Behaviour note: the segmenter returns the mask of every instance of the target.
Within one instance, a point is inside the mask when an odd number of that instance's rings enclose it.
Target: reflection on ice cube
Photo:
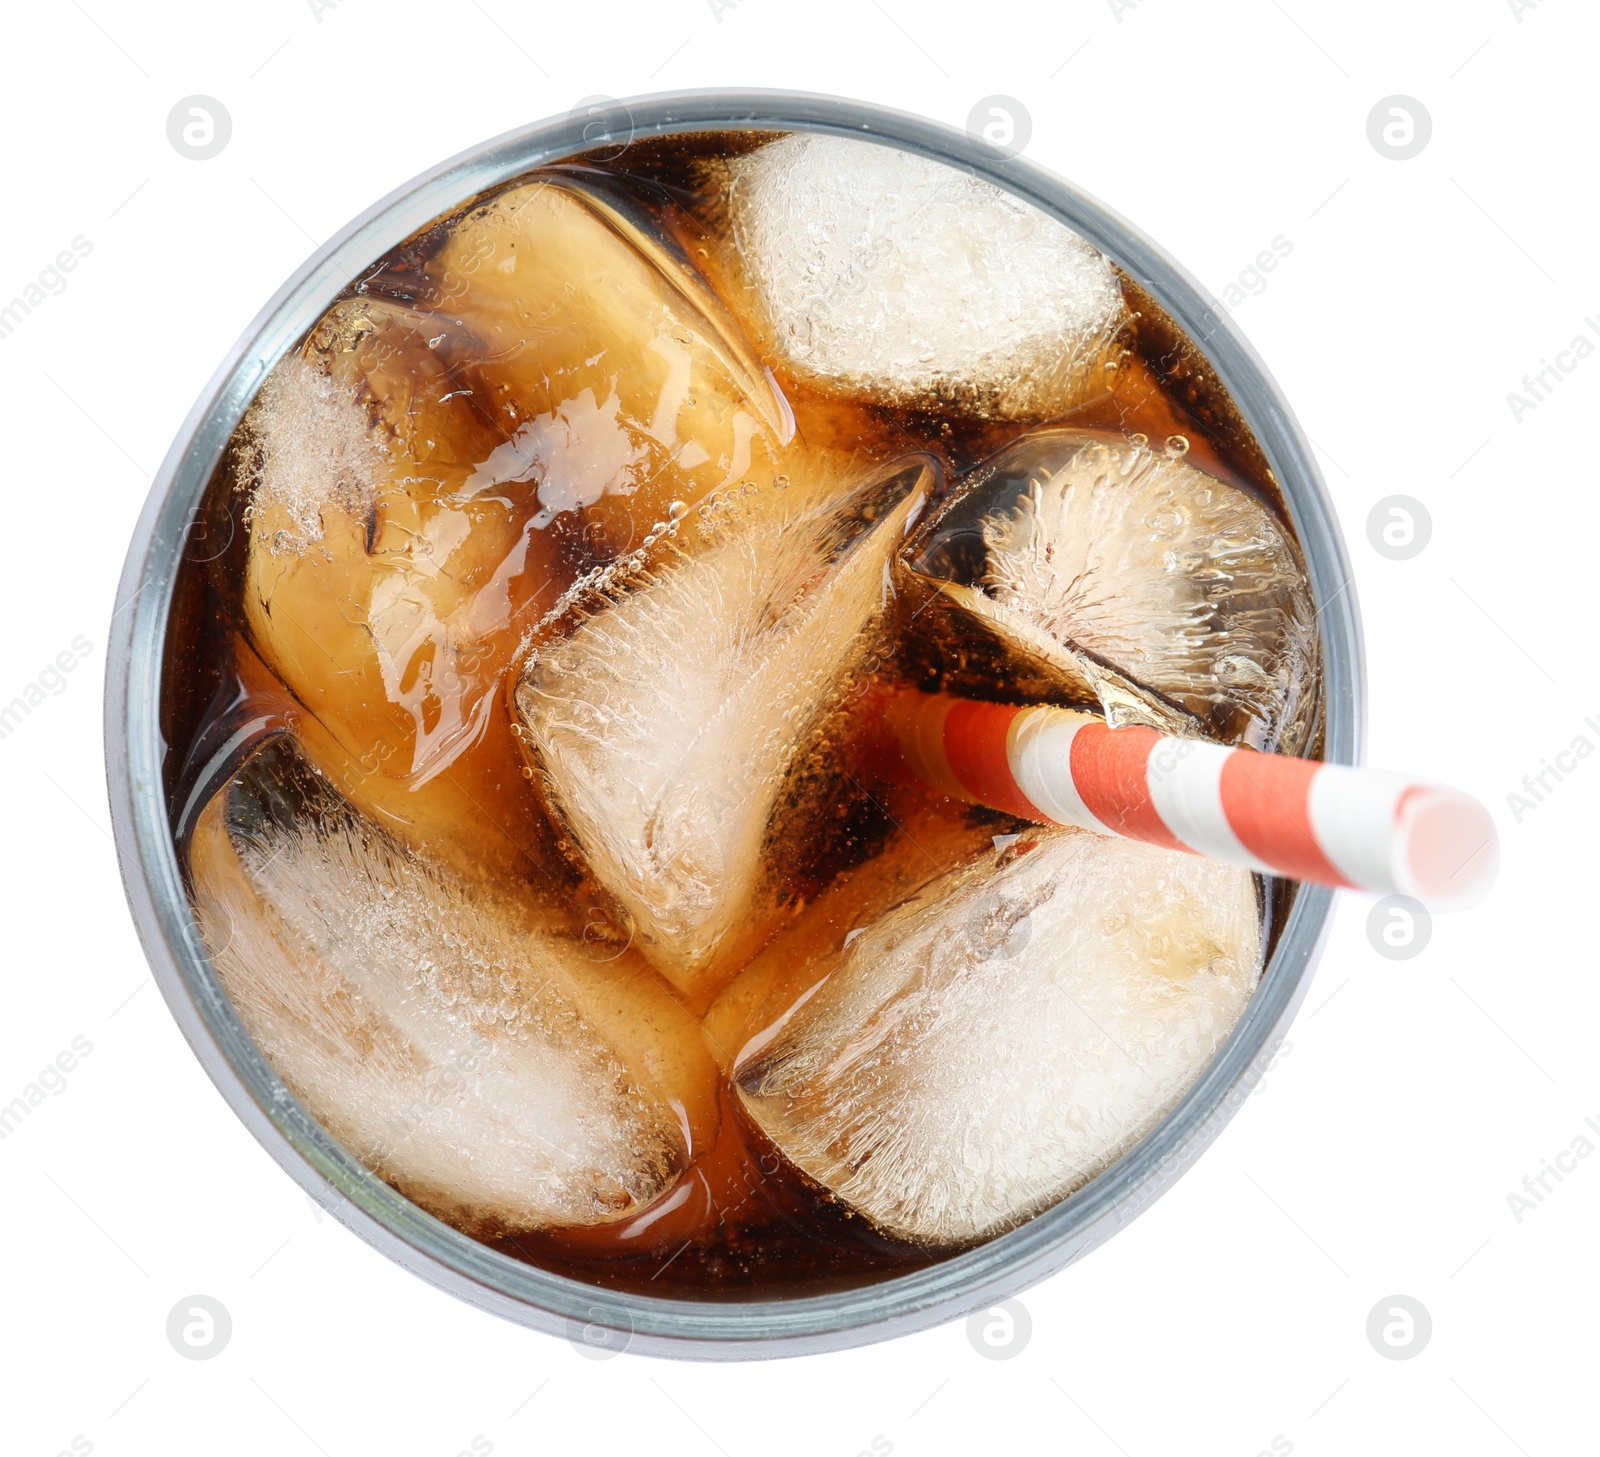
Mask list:
[[[630,550],[660,521],[717,487],[776,475],[793,428],[786,405],[705,285],[603,197],[567,181],[542,180],[512,188],[433,231],[362,282],[360,295],[340,301],[269,380],[242,426],[235,467],[251,502],[246,614],[253,643],[264,660],[355,756],[385,745],[384,773],[420,783],[441,772],[483,733],[517,646],[577,569]]]
[[[495,684],[536,606],[552,598],[557,559],[552,543],[529,530],[526,505],[508,498],[471,499],[461,490],[475,466],[503,437],[461,393],[444,352],[446,334],[459,345],[460,333],[415,312],[348,300],[327,315],[302,354],[290,356],[275,370],[243,424],[240,473],[251,500],[244,606],[251,639],[264,661],[355,757],[377,756],[384,773],[421,782],[434,776],[483,732]]]
[[[926,886],[800,976],[815,988],[768,1039],[758,1037],[733,1076],[744,1106],[786,1156],[885,1231],[932,1247],[958,1245],[999,1233],[1049,1206],[1111,1164],[1168,1112],[1225,1040],[1257,981],[1262,922],[1249,872],[1145,845],[1073,831],[1033,831]]]
[[[673,1185],[716,1120],[714,1076],[698,1029],[635,957],[602,964],[584,955],[581,937],[484,894],[406,848],[335,793],[286,735],[260,747],[201,813],[190,840],[188,861],[197,918],[220,979],[247,1030],[298,1098],[358,1159],[432,1211],[468,1229],[488,1232],[611,1222],[637,1212]]]
[[[775,140],[734,162],[728,205],[744,272],[752,285],[764,344],[806,381],[900,406],[964,409],[997,419],[1047,419],[1107,390],[1128,319],[1117,276],[1105,258],[1074,232],[989,183],[912,153],[850,138],[802,134]]]
[[[932,485],[929,466],[902,462],[855,482],[815,477],[782,489],[739,488],[684,517],[647,570],[573,603],[571,630],[536,650],[515,693],[524,735],[539,784],[590,871],[636,926],[639,945],[655,966],[694,999],[709,992],[762,932],[755,902],[763,877],[762,848],[797,754],[867,643],[865,631],[884,604],[889,561]]]
[[[456,219],[414,283],[407,275],[369,280],[370,289],[416,293],[471,332],[480,345],[473,382],[506,434],[506,443],[479,465],[469,490],[524,483],[537,492],[539,530],[566,513],[584,509],[617,551],[642,537],[676,499],[691,503],[707,492],[750,478],[767,479],[794,429],[787,407],[730,315],[698,274],[668,250],[623,201],[586,180],[554,174],[510,188]]]
[[[968,475],[948,508],[926,526],[904,557],[908,568],[1021,658],[1041,661],[1074,691],[1100,703],[1112,722],[1143,722],[1174,733],[1200,733],[1288,753],[1306,752],[1315,734],[1318,650],[1315,617],[1303,564],[1288,529],[1256,497],[1187,465],[1180,440],[1167,450],[1065,430],[1043,430],[1026,436]]]

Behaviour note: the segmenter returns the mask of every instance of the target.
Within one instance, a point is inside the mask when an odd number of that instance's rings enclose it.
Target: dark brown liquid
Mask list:
[[[523,1233],[491,1241],[502,1251],[546,1269],[609,1288],[656,1295],[704,1295],[710,1291],[741,1299],[845,1289],[933,1263],[939,1255],[880,1233],[785,1159],[752,1124],[732,1096],[724,1093],[722,1125],[714,1145],[699,1156],[675,1189],[644,1213],[620,1224],[583,1229]]]
[[[633,1218],[609,1225],[501,1234],[485,1241],[514,1257],[603,1287],[647,1293],[745,1298],[819,1292],[869,1283],[949,1257],[881,1234],[789,1163],[753,1125],[724,1086],[720,1130],[668,1194]],[[261,732],[315,712],[267,674],[250,646],[241,604],[249,526],[230,465],[220,471],[192,529],[178,576],[168,636],[162,713],[167,794],[176,831],[192,820],[203,771],[228,736],[251,724]],[[1054,422],[1161,441],[1182,434],[1193,465],[1255,493],[1284,513],[1259,451],[1202,357],[1139,291],[1128,285],[1139,319],[1135,344],[1117,371],[1114,391]],[[483,819],[471,829],[505,852],[482,871],[514,893],[519,881],[581,899],[593,889],[567,859],[533,799],[514,736],[507,692],[495,691],[485,730],[455,755],[444,778],[467,788]],[[778,379],[806,439],[878,460],[915,450],[935,457],[947,482],[1014,439],[1019,427],[954,415],[900,411],[818,395],[778,370]],[[716,195],[697,183],[708,163],[748,147],[751,137],[700,137],[689,144],[654,142],[590,164],[584,174],[653,217],[661,234],[720,283],[713,249]],[[847,775],[828,791],[832,807],[810,845],[794,847],[789,893],[795,916],[836,876],[875,854],[896,829],[882,786]],[[560,569],[529,601],[543,611],[568,585],[621,548],[604,533],[582,532],[561,537]],[[351,293],[402,299],[438,240],[438,228],[423,232]],[[949,799],[923,806],[952,827],[1013,828],[1005,817]],[[1273,936],[1288,909],[1283,887],[1262,884]],[[486,394],[481,381],[463,367],[459,385]],[[996,681],[992,697],[1015,696],[1015,686]],[[508,427],[485,418],[481,426],[509,439]]]

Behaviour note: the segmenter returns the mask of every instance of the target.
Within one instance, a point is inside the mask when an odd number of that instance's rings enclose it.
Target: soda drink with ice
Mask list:
[[[1323,711],[1315,623],[1299,549],[1261,451],[1200,351],[1111,260],[1061,225],[974,177],[863,139],[725,133],[670,137],[537,170],[441,218],[364,272],[272,373],[241,425],[204,505],[206,559],[185,562],[171,621],[163,709],[169,796],[197,922],[233,1007],[292,1092],[354,1155],[423,1207],[510,1255],[611,1288],[705,1296],[809,1293],[887,1278],[1004,1233],[1081,1187],[1139,1140],[1199,1076],[1248,1000],[1291,890],[1238,869],[1017,818],[881,774],[864,724],[884,684],[1010,703],[1056,703],[1194,738],[1314,755]]]

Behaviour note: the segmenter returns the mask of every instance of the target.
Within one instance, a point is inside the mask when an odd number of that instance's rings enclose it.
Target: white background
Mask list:
[[[9,11],[3,56],[8,210],[0,245],[0,301],[23,288],[78,234],[94,251],[0,347],[5,459],[0,703],[19,693],[80,633],[94,651],[0,746],[7,1013],[0,1021],[0,1104],[79,1035],[94,1051],[0,1146],[4,1249],[0,1446],[6,1453],[205,1454],[481,1454],[966,1454],[1017,1449],[1105,1454],[1406,1453],[1551,1454],[1593,1449],[1600,1157],[1584,1160],[1518,1221],[1506,1197],[1600,1116],[1592,1029],[1599,999],[1590,924],[1600,755],[1515,823],[1506,796],[1600,715],[1593,649],[1597,357],[1518,422],[1506,395],[1600,316],[1594,184],[1596,13],[1578,0],[1353,0],[1139,0],[919,7],[908,0],[740,0],[717,15],[705,0],[542,6],[509,0],[227,6],[54,0]],[[279,283],[349,216],[445,155],[588,98],[714,84],[805,88],[884,102],[961,126],[978,99],[1004,92],[1032,113],[1030,158],[1068,177],[1145,229],[1218,294],[1280,233],[1293,252],[1236,314],[1315,440],[1349,542],[1368,639],[1372,762],[1422,771],[1476,791],[1500,820],[1505,870],[1490,906],[1439,922],[1423,955],[1388,962],[1367,941],[1364,902],[1347,899],[1286,1056],[1193,1173],[1106,1248],[1025,1296],[1033,1337],[1013,1360],[981,1360],[960,1324],[844,1355],[727,1369],[624,1357],[600,1363],[434,1293],[315,1210],[223,1107],[154,991],[124,908],[103,790],[100,708],[107,624],[124,549],[154,468],[215,364]],[[221,98],[234,120],[231,144],[212,161],[180,157],[165,136],[168,110],[192,92]],[[234,1335],[216,1360],[180,1360],[164,1334],[173,1303],[199,1291],[228,1307]],[[1434,536],[1412,561],[1387,561],[1367,543],[1368,511],[1394,492],[1426,503]],[[1414,1360],[1382,1360],[1364,1333],[1370,1308],[1397,1292],[1427,1307],[1434,1335]],[[1434,121],[1429,147],[1397,163],[1368,144],[1367,113],[1394,92],[1420,98]]]

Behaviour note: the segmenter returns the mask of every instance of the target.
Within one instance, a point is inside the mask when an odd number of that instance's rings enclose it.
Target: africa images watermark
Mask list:
[[[1585,359],[1596,352],[1596,343],[1584,332],[1574,336],[1566,348],[1556,351],[1554,359],[1541,358],[1541,369],[1523,376],[1521,389],[1507,392],[1506,400],[1514,421],[1520,425],[1524,416],[1548,400]],[[1583,318],[1582,325],[1600,339],[1600,320],[1591,315]]]
[[[69,685],[67,676],[93,652],[93,645],[87,637],[80,634],[52,660],[8,703],[0,703],[0,740],[7,738],[38,708],[49,698],[63,694]]]
[[[1589,1135],[1600,1138],[1600,1122],[1592,1114],[1584,1119],[1588,1132],[1579,1134],[1550,1158],[1542,1158],[1538,1170],[1523,1177],[1520,1192],[1514,1190],[1506,1194],[1506,1203],[1515,1223],[1520,1224],[1527,1215],[1535,1210],[1553,1190],[1551,1181],[1558,1185],[1578,1170],[1579,1161],[1590,1156],[1596,1150],[1596,1143]]]
[[[49,297],[63,293],[69,285],[68,277],[93,250],[93,241],[81,234],[72,239],[69,247],[58,252],[53,261],[40,270],[35,278],[0,308],[0,338],[8,338],[31,313],[41,307]]]
[[[67,1090],[69,1075],[77,1070],[81,1060],[92,1054],[95,1045],[85,1036],[79,1034],[49,1062],[40,1071],[9,1103],[0,1106],[0,1141],[14,1134],[35,1109],[45,1103],[47,1095],[59,1096]]]
[[[1251,297],[1265,292],[1270,282],[1269,276],[1294,250],[1293,241],[1286,235],[1280,233],[1225,285],[1219,296],[1212,300],[1230,314]]]
[[[1526,815],[1542,805],[1550,795],[1596,751],[1596,741],[1600,739],[1600,721],[1591,715],[1583,720],[1584,725],[1593,735],[1578,733],[1566,747],[1541,760],[1541,769],[1522,778],[1521,792],[1513,790],[1506,795],[1506,802],[1515,823],[1520,824]]]
[[[1141,1213],[1183,1173],[1186,1164],[1203,1152],[1245,1101],[1257,1092],[1267,1074],[1277,1066],[1281,1056],[1286,1056],[1294,1049],[1279,1032],[1254,1059],[1244,1074],[1191,1132],[1160,1161],[1132,1195],[1116,1208],[1117,1227],[1125,1225]]]

